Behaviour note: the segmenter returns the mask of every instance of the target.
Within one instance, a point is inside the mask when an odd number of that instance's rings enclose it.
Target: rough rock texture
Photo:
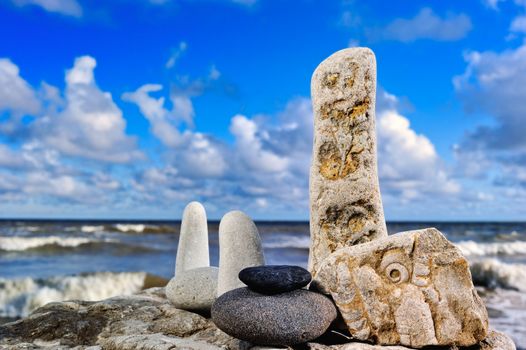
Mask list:
[[[198,202],[191,202],[186,207],[183,213],[176,259],[175,272],[176,277],[180,272],[201,267],[207,267],[210,265],[209,256],[208,231],[206,213],[204,207]]]
[[[34,311],[28,318],[0,326],[0,349],[11,349],[70,348],[85,349],[96,345],[101,346],[90,349],[120,350],[129,349],[173,349],[177,348],[194,349],[247,349],[251,345],[233,338],[218,330],[212,322],[204,317],[188,311],[177,309],[166,299],[163,288],[152,288],[137,295],[111,298],[98,302],[73,301],[49,304]]]
[[[224,215],[220,223],[219,230],[219,246],[220,250],[219,261],[218,292],[218,296],[226,292],[241,287],[245,285],[239,280],[238,275],[241,270],[247,267],[264,265],[265,263],[261,241],[257,227],[251,219],[241,211],[232,211]]]
[[[253,291],[264,294],[275,294],[287,292],[302,288],[311,282],[311,274],[303,268],[298,266],[284,265],[268,265],[266,266],[260,266],[245,268],[239,274],[239,279],[249,287]]]
[[[164,297],[164,288],[153,288],[135,296],[117,297],[97,302],[73,301],[49,304],[36,310],[29,317],[13,323],[0,325],[0,349],[12,350],[33,349],[120,350],[211,349],[246,350],[266,349],[231,337],[220,330],[209,320],[197,314],[177,309]],[[411,350],[403,347],[391,347],[375,346],[358,343],[328,346],[318,342],[306,344],[305,349],[322,350]],[[515,350],[513,342],[503,334],[491,331],[487,339],[469,350]],[[457,347],[442,347],[441,350],[457,350]]]
[[[228,292],[219,297],[214,304],[211,311],[213,321],[220,329],[233,336],[256,344],[273,345],[288,345],[301,343],[312,340],[322,335],[336,318],[337,312],[331,300],[323,295],[302,289],[274,295],[265,295],[254,292],[247,288],[239,288]]]
[[[322,291],[330,293],[338,307],[351,335],[356,339],[373,341],[379,344],[398,344],[418,348],[428,345],[452,345],[467,346],[475,344],[487,337],[488,317],[487,312],[473,285],[468,263],[459,250],[436,229],[425,229],[396,234],[380,240],[338,250],[329,256],[320,267],[312,285]]]
[[[486,339],[475,345],[469,348],[469,350],[489,350],[493,349],[506,350],[517,350],[512,340],[503,333],[495,331],[490,331]],[[407,347],[399,346],[381,346],[362,343],[351,343],[340,345],[329,346],[320,344],[309,343],[309,349],[312,350],[407,350]],[[432,349],[451,350],[468,349],[455,346],[447,347],[435,347]]]
[[[366,48],[351,48],[336,52],[320,64],[314,72],[311,83],[311,90],[314,114],[314,136],[313,157],[310,175],[310,198],[311,214],[310,227],[312,242],[309,260],[309,270],[314,274],[325,257],[340,248],[370,241],[387,236],[377,174],[375,116],[376,64],[375,57],[372,51]]]
[[[218,267],[202,267],[196,269],[184,271],[177,275],[177,277],[172,278],[166,286],[166,294],[169,300],[173,303],[175,307],[186,310],[205,312],[209,312],[212,305],[216,298],[217,294]]]

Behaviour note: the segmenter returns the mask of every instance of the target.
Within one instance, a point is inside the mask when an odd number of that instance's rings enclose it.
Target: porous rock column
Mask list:
[[[368,48],[349,48],[335,53],[321,63],[314,72],[311,83],[311,90],[314,115],[314,134],[313,157],[310,176],[310,220],[311,246],[309,260],[309,269],[315,275],[319,264],[331,253],[340,248],[370,241],[387,235],[378,182],[377,169],[375,120],[376,64],[374,53]]]

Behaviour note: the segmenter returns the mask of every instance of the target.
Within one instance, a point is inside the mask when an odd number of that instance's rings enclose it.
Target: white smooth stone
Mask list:
[[[219,228],[219,245],[220,249],[218,287],[218,297],[226,292],[241,287],[245,287],[244,283],[239,280],[238,275],[241,270],[247,267],[265,265],[261,240],[256,225],[247,215],[240,211],[231,211],[222,218]]]
[[[176,258],[175,273],[176,276],[183,271],[210,266],[207,220],[205,209],[201,203],[193,201],[187,205],[183,213],[179,241]]]

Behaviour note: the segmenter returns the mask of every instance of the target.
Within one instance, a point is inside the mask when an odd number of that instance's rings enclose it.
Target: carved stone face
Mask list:
[[[486,337],[488,324],[487,312],[472,283],[468,263],[457,248],[452,244],[435,228],[401,233],[371,242],[337,250],[324,260],[314,280],[315,285],[324,292],[331,294],[352,336],[358,339],[373,341],[380,344],[399,344],[414,347],[422,347],[428,345],[452,345],[467,346],[472,345]]]

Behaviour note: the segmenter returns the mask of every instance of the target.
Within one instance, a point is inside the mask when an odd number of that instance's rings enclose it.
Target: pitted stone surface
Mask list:
[[[351,48],[336,52],[320,64],[313,74],[311,86],[314,115],[314,135],[313,158],[310,175],[311,229],[312,243],[309,260],[309,270],[314,274],[323,259],[336,250],[340,248],[370,241],[387,235],[377,176],[375,117],[376,65],[374,53],[366,48]]]
[[[439,350],[484,350],[516,350],[515,344],[513,342],[508,336],[500,332],[491,330],[486,339],[471,347],[467,348],[460,348],[456,346],[448,346],[432,349]],[[309,343],[308,346],[309,350],[408,350],[411,349],[403,346],[383,346],[352,342],[347,344],[335,345],[330,346],[314,343]]]
[[[352,336],[357,339],[371,341],[386,345],[394,345],[399,344],[416,348],[432,345],[446,345],[467,346],[474,345],[486,337],[488,329],[488,314],[473,285],[467,260],[462,256],[461,252],[436,229],[425,229],[400,233],[375,241],[337,250],[324,260],[315,276],[311,285],[323,292],[330,293],[338,308]]]

